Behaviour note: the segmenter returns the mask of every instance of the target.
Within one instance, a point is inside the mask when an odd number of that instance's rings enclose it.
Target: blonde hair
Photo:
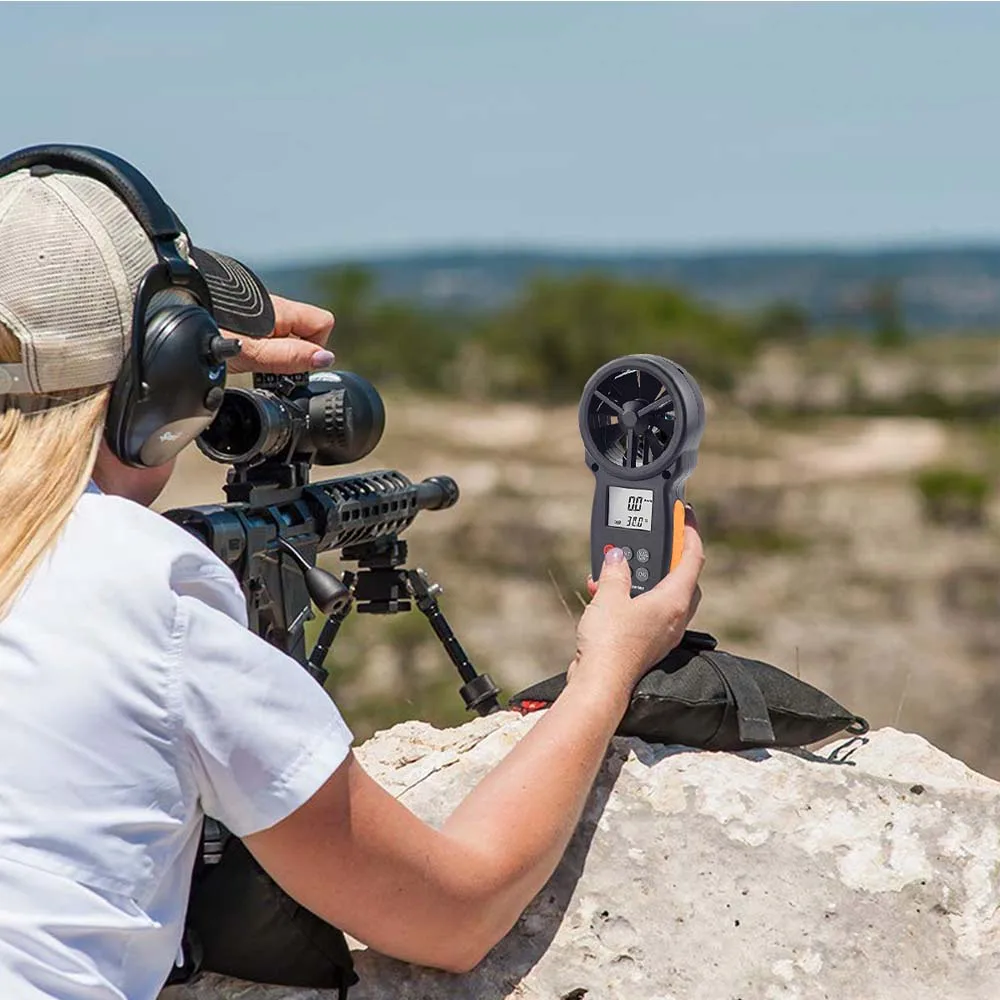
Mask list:
[[[101,386],[44,395],[0,395],[0,621],[4,617],[34,568],[57,539],[75,504],[88,484],[101,440],[110,386]],[[16,337],[0,323],[0,363],[18,363],[21,359],[20,345]]]

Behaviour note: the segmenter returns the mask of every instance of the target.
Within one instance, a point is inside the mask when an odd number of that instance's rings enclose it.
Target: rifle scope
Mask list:
[[[305,376],[255,376],[253,389],[227,388],[215,420],[196,440],[200,450],[215,461],[238,466],[275,460],[304,460],[322,465],[346,464],[360,459],[372,451],[381,438],[385,424],[385,409],[380,395],[370,382],[357,374],[346,371],[327,371]]]

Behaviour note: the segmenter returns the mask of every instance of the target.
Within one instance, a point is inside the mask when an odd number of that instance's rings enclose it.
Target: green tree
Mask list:
[[[791,343],[802,342],[808,338],[810,331],[810,322],[808,312],[796,303],[785,301],[778,301],[766,307],[759,315],[756,325],[756,334],[761,340]]]
[[[319,279],[320,301],[336,315],[336,324],[333,339],[340,363],[379,384],[395,382],[423,389],[440,389],[446,385],[449,367],[457,353],[459,334],[455,321],[440,317],[409,303],[380,299],[371,274],[355,265],[330,271]]]
[[[489,394],[557,401],[576,399],[590,375],[608,360],[630,353],[662,354],[687,367],[701,383],[721,389],[731,388],[762,342],[755,323],[715,311],[675,289],[651,283],[624,282],[596,272],[564,279],[541,275],[530,282],[516,302],[485,317],[474,318],[456,313],[435,313],[406,302],[380,299],[370,274],[353,266],[330,272],[320,280],[320,299],[338,316],[334,339],[341,363],[381,385],[393,381],[426,390],[459,391],[463,386],[478,397]],[[799,321],[785,313],[785,327]]]
[[[710,385],[728,389],[757,346],[750,325],[710,310],[676,290],[658,285],[617,281],[604,275],[590,274],[568,279],[536,278],[515,305],[494,315],[478,334],[495,358],[494,388],[504,394],[525,394],[549,400],[574,399],[595,369],[617,356],[632,353],[658,353],[689,367],[696,378]]]
[[[374,300],[375,283],[371,274],[362,268],[353,265],[330,271],[319,278],[317,284],[318,300],[334,312],[336,319],[335,332],[332,340],[340,354],[346,359],[357,357],[367,340],[367,327]]]
[[[908,340],[908,333],[896,283],[885,279],[873,285],[868,298],[868,310],[876,345],[883,348],[897,348],[903,346]]]

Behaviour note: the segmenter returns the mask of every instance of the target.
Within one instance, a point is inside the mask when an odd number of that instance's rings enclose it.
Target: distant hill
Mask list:
[[[625,279],[672,284],[713,305],[732,310],[754,310],[779,300],[794,303],[806,310],[814,323],[821,326],[856,325],[864,320],[866,302],[877,282],[893,282],[909,326],[927,331],[1000,329],[1000,246],[971,246],[853,251],[753,251],[693,254],[643,253],[602,254],[519,251],[441,251],[260,268],[272,291],[292,297],[316,299],[316,278],[325,270],[352,262],[374,274],[380,296],[407,300],[438,310],[486,311],[508,303],[534,274],[568,276],[594,270]]]

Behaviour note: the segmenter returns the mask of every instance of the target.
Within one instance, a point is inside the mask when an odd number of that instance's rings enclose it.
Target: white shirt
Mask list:
[[[244,598],[230,570],[189,533],[137,504],[92,490],[81,498],[56,546],[38,567],[0,626],[0,999],[5,1000],[153,1000],[178,952],[203,810],[241,836],[272,826],[309,799],[346,757],[352,737],[333,703],[301,666],[247,630]]]

